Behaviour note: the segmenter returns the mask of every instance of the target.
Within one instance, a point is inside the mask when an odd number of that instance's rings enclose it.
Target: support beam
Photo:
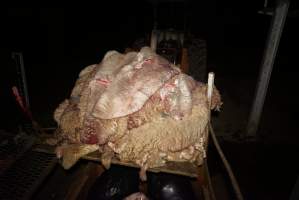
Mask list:
[[[264,53],[263,59],[261,64],[261,68],[257,85],[254,102],[253,103],[247,126],[247,137],[256,137],[260,119],[263,108],[264,103],[273,66],[280,40],[282,31],[284,27],[285,21],[287,15],[289,4],[289,0],[278,0],[275,9],[270,28]]]
[[[151,38],[151,42],[150,46],[153,51],[156,52],[158,40],[157,35],[157,31],[156,30],[152,30]]]

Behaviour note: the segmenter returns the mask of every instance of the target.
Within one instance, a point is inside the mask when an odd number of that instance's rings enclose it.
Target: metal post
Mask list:
[[[157,36],[157,31],[156,30],[152,30],[151,38],[151,42],[150,46],[153,51],[156,52],[158,39]]]
[[[21,76],[19,82],[20,82],[19,89],[21,93],[22,96],[25,100],[26,109],[30,110],[29,96],[28,91],[26,76],[24,64],[23,55],[21,52],[13,52],[12,54],[12,58],[15,60],[16,64],[16,65],[18,76]]]
[[[275,9],[272,19],[263,58],[255,95],[255,98],[252,107],[247,126],[247,136],[252,137],[256,136],[256,134],[258,127],[263,107],[266,95],[271,74],[279,43],[282,31],[284,27],[285,20],[287,15],[289,4],[289,0],[278,0]]]
[[[299,177],[298,175],[297,180],[293,188],[290,199],[288,200],[298,200],[299,198]]]

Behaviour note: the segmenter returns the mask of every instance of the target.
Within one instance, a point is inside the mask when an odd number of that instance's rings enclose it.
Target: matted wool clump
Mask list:
[[[54,117],[59,126],[58,138],[62,141],[56,150],[57,156],[63,158],[62,166],[69,169],[80,157],[97,150],[102,153],[101,159],[104,166],[109,168],[112,157],[124,162],[132,162],[141,167],[141,178],[145,179],[146,169],[163,166],[167,161],[192,162],[198,165],[202,164],[205,153],[205,147],[207,139],[207,128],[209,117],[209,109],[206,94],[207,86],[196,81],[191,77],[183,73],[179,69],[160,56],[151,51],[149,47],[143,47],[140,52],[133,52],[122,54],[115,51],[109,51],[104,57],[100,64],[91,65],[82,70],[69,98],[60,104],[54,113]],[[219,92],[214,88],[211,109],[218,109],[221,104]]]

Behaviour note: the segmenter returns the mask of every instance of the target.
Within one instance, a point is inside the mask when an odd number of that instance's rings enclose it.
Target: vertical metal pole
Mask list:
[[[261,68],[257,85],[254,102],[253,103],[247,126],[247,136],[252,137],[256,136],[256,134],[258,127],[263,107],[266,95],[271,74],[279,43],[281,35],[284,25],[288,10],[289,4],[289,0],[278,0],[275,9],[272,19],[263,58],[261,65]]]
[[[153,51],[156,52],[158,39],[157,36],[157,31],[156,30],[152,30],[151,38],[151,42],[150,46]]]
[[[298,200],[299,198],[299,177],[298,175],[297,180],[293,188],[290,199],[288,200]]]
[[[26,75],[25,70],[24,62],[23,58],[23,54],[20,52],[13,52],[12,54],[12,58],[15,60],[17,69],[17,73],[20,73],[21,77],[19,88],[21,90],[21,94],[25,100],[25,104],[27,109],[30,110],[29,96],[28,91]]]

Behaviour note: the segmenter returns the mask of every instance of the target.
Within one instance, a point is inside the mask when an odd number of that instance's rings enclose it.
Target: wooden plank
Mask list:
[[[81,169],[76,176],[76,179],[70,183],[70,185],[67,191],[65,199],[72,200],[83,199],[87,199],[88,193],[90,188],[95,181],[97,177],[99,177],[104,170],[102,166],[92,162],[88,162],[86,166]]]
[[[161,172],[174,174],[192,177],[196,178],[201,175],[201,166],[196,166],[195,164],[188,162],[167,162],[165,166],[161,167],[153,168],[148,169],[147,171],[157,173]],[[54,149],[55,147],[54,146],[46,145],[42,144],[44,145],[35,145],[34,150],[39,152],[43,152],[53,154],[55,153]],[[101,162],[101,156],[100,152],[96,151],[89,154],[81,158],[82,159],[99,162]],[[116,158],[113,158],[111,162],[113,164],[125,166],[129,167],[140,168],[139,166],[134,163],[130,162],[123,162]]]
[[[181,60],[181,64],[180,68],[182,71],[183,72],[187,74],[189,73],[189,64],[188,57],[188,53],[186,48],[182,48],[182,52],[181,56],[182,56]]]

